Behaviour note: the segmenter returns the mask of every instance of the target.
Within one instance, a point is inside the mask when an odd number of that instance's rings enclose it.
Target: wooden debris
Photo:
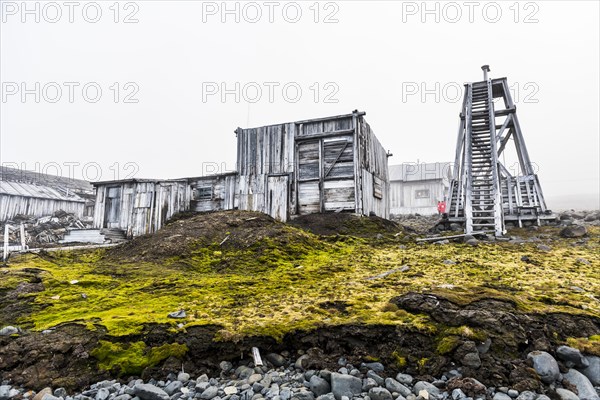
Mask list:
[[[263,366],[263,363],[260,354],[259,349],[256,347],[252,347],[252,354],[255,366]]]
[[[419,238],[415,240],[418,242],[432,242],[449,239],[461,238],[469,235],[472,236],[477,236],[491,234],[495,233],[491,231],[490,232],[482,231],[480,232],[473,232],[469,234],[463,234],[447,236],[441,236],[429,238]]]

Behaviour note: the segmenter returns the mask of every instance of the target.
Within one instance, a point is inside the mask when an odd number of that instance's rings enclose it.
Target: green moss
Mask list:
[[[568,345],[577,349],[584,353],[600,357],[600,335],[594,335],[587,338],[568,338],[567,343]]]
[[[400,369],[404,368],[407,364],[407,360],[405,356],[403,356],[400,352],[396,351],[395,350],[392,354],[392,357],[395,362],[396,366]]]
[[[441,355],[444,355],[454,351],[459,344],[460,342],[458,337],[456,336],[447,336],[440,339],[438,343],[436,348],[436,352]]]
[[[266,238],[246,247],[229,247],[216,243],[202,244],[192,240],[188,253],[151,262],[115,262],[106,256],[106,250],[18,255],[11,258],[11,264],[0,271],[0,292],[12,290],[21,282],[31,280],[34,268],[44,287],[44,291],[21,295],[31,300],[31,312],[19,317],[18,324],[25,329],[42,330],[67,322],[77,322],[92,328],[95,324],[104,326],[113,337],[140,333],[145,324],[169,324],[175,331],[180,321],[186,327],[211,324],[223,327],[217,338],[239,340],[247,336],[266,335],[280,340],[289,332],[346,324],[373,324],[397,326],[435,337],[442,353],[448,350],[452,336],[484,342],[485,334],[468,327],[451,328],[439,326],[428,315],[414,314],[398,308],[389,300],[409,292],[426,293],[461,304],[489,298],[510,302],[520,311],[543,313],[560,312],[600,316],[600,305],[590,294],[600,292],[600,279],[596,271],[600,261],[600,229],[590,228],[590,239],[585,246],[572,246],[572,241],[558,238],[553,239],[551,252],[539,252],[535,244],[514,245],[509,243],[482,244],[478,247],[422,245],[408,243],[401,249],[394,243],[350,237],[327,240],[290,226],[284,226],[283,234]],[[176,321],[167,318],[168,313],[181,309],[186,310],[188,318]],[[320,303],[343,304],[344,309],[318,307]],[[521,261],[523,254],[535,259],[535,265]],[[9,319],[0,309],[0,325]],[[576,263],[577,258],[585,258],[591,265]],[[457,264],[449,266],[443,262],[451,258]],[[572,286],[583,287],[584,292],[573,291]],[[376,277],[389,271],[396,271],[382,278]],[[402,266],[409,266],[408,271],[400,272]]]
[[[157,347],[148,348],[145,343],[141,341],[128,344],[114,343],[106,341],[99,341],[100,346],[92,351],[91,355],[97,359],[99,368],[106,371],[115,371],[122,375],[139,375],[145,368],[156,366],[162,361],[170,357],[175,357],[179,358],[183,357],[188,350],[187,346],[176,343],[171,344],[167,344]]]

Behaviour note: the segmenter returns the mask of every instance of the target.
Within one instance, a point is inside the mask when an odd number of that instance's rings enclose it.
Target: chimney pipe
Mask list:
[[[488,73],[490,70],[490,69],[489,65],[484,65],[480,68],[483,70],[484,74],[484,81],[487,81],[488,79]]]

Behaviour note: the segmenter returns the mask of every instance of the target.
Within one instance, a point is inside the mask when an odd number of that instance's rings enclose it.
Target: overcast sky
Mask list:
[[[345,1],[325,2],[207,2],[197,1],[69,2],[1,1],[2,22],[0,36],[2,97],[0,119],[2,164],[53,173],[71,174],[91,180],[106,180],[131,176],[143,178],[170,178],[192,176],[235,168],[236,146],[235,129],[348,113],[355,109],[363,110],[381,143],[394,154],[389,163],[453,161],[463,82],[482,80],[481,64],[490,64],[492,77],[508,77],[518,109],[518,115],[532,161],[538,166],[542,187],[549,200],[568,194],[593,200],[598,207],[599,178],[599,1],[473,2]]]

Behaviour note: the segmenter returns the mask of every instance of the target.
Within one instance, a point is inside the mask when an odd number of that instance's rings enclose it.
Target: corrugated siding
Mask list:
[[[0,221],[4,221],[9,220],[19,214],[39,217],[52,215],[55,211],[62,210],[75,215],[79,218],[83,217],[85,205],[84,201],[74,201],[58,200],[39,198],[16,196],[0,194]]]

